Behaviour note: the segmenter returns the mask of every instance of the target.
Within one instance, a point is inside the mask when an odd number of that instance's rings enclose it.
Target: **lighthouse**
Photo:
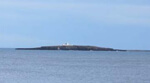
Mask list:
[[[63,46],[70,46],[70,44],[68,43],[64,43]]]

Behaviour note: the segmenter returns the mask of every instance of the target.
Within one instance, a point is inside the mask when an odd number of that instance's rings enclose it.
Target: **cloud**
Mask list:
[[[17,17],[25,19],[28,14],[26,15],[20,13],[19,14],[17,10],[27,11],[34,11],[31,13],[38,14],[32,17],[40,17],[39,12],[46,12],[47,14],[40,15],[43,16],[45,15],[49,17],[50,15],[51,14],[60,13],[60,20],[62,15],[61,13],[69,13],[74,16],[74,15],[85,18],[93,22],[101,22],[113,24],[134,24],[144,24],[149,25],[150,19],[150,7],[149,5],[145,5],[125,4],[114,4],[108,3],[110,4],[104,3],[77,3],[59,2],[60,3],[52,2],[52,3],[33,1],[2,1],[0,4],[0,9],[1,7],[6,8],[6,9],[4,13],[2,11],[1,16],[1,18],[10,18],[12,17],[17,18]],[[11,11],[11,13],[9,13],[10,7],[12,10],[16,10],[17,11]],[[7,10],[8,8],[8,12]],[[18,9],[19,8],[21,9]]]

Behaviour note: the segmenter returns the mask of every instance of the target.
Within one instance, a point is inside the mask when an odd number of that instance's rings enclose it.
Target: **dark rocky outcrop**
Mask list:
[[[65,45],[67,46],[63,45],[61,46],[45,46],[34,48],[18,48],[15,50],[72,50],[85,51],[126,51],[124,50],[120,50],[111,48],[107,48],[92,46],[88,46],[74,45]]]

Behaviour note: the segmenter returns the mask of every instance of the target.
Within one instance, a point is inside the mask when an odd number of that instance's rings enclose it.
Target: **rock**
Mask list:
[[[45,46],[34,48],[16,48],[16,50],[72,50],[85,51],[126,51],[124,50],[119,50],[111,48],[106,48],[94,46],[88,46],[74,45],[65,45],[67,46],[63,45],[61,46]]]

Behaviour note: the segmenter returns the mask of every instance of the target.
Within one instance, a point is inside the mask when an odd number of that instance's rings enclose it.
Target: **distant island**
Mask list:
[[[95,46],[90,46],[76,45],[71,45],[68,43],[66,43],[62,45],[52,46],[45,46],[33,48],[16,48],[16,50],[70,50],[83,51],[125,51],[127,50],[122,50],[110,48],[99,47]]]
[[[71,45],[68,43],[66,43],[62,45],[50,46],[44,46],[32,48],[16,48],[16,50],[67,50],[82,51],[120,51],[135,52],[150,52],[150,50],[124,50],[118,49],[108,48],[95,46],[91,46],[87,45],[88,46],[80,45]]]

